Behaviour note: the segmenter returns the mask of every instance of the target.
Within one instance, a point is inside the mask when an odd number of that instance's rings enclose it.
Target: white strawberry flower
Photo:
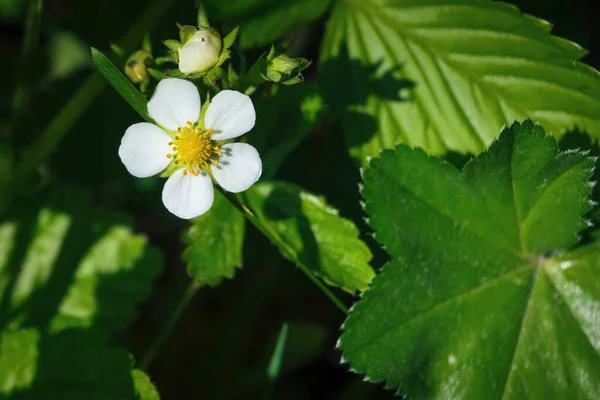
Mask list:
[[[161,173],[171,165],[168,171],[175,170],[165,183],[162,194],[163,203],[170,212],[183,219],[194,218],[208,211],[213,203],[214,191],[210,172],[219,185],[228,191],[236,193],[246,190],[259,179],[262,169],[261,157],[253,146],[243,143],[230,143],[220,146],[214,142],[238,137],[251,130],[255,123],[255,110],[249,97],[237,91],[223,90],[212,99],[202,121],[200,121],[201,100],[196,86],[188,81],[174,78],[161,80],[148,104],[148,114],[158,125],[144,122],[132,125],[125,131],[118,153],[128,172],[139,178],[148,177]]]

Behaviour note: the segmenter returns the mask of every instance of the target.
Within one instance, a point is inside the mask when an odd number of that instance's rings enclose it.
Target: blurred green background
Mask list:
[[[283,322],[289,324],[288,342],[285,350],[282,373],[275,385],[272,399],[391,399],[393,394],[376,385],[367,384],[341,364],[335,345],[344,316],[294,265],[284,260],[262,235],[248,225],[244,249],[244,262],[234,279],[226,281],[216,288],[202,288],[187,307],[175,328],[147,371],[163,399],[254,399],[263,396],[264,373]],[[134,231],[147,235],[151,244],[164,254],[164,266],[149,298],[143,305],[135,322],[115,339],[114,344],[128,349],[139,361],[179,302],[190,281],[180,256],[184,246],[180,238],[186,223],[170,215],[161,203],[162,180],[155,178],[139,180],[129,176],[116,154],[121,137],[128,125],[139,121],[139,117],[110,87],[106,88],[74,126],[44,166],[42,177],[26,183],[30,197],[35,198],[35,188],[48,182],[85,187],[97,205],[116,210],[125,210],[134,218]],[[109,43],[119,41],[150,2],[139,0],[103,0],[99,1],[49,0],[44,2],[39,49],[24,70],[18,67],[25,26],[26,2],[22,0],[0,0],[0,133],[10,128],[15,76],[24,72],[31,96],[27,107],[19,119],[15,145],[18,152],[27,147],[93,70],[89,51],[90,45],[109,53]],[[324,117],[283,163],[275,178],[296,183],[313,192],[325,195],[328,201],[365,231],[358,190],[359,170],[350,158],[340,127]],[[577,42],[591,52],[583,61],[600,68],[600,14],[594,0],[521,0],[513,2],[524,11],[548,20],[555,25],[553,33]],[[252,43],[251,33],[244,39],[244,28],[278,3],[274,0],[206,0],[204,4],[212,23],[226,32],[235,24],[240,24],[242,43]],[[192,0],[174,0],[151,33],[153,48],[160,49],[160,40],[177,37],[175,22],[194,24],[197,7]],[[316,61],[327,18],[326,14],[316,21],[291,27],[285,35],[297,36],[294,53]],[[374,266],[381,265],[382,256],[377,245],[367,234],[365,238],[375,255]],[[319,79],[316,66],[305,71],[306,81]],[[250,48],[246,53],[251,61],[265,48]],[[258,120],[275,118],[271,112],[259,110]],[[353,298],[340,291],[335,292],[350,305]],[[296,1],[315,8],[315,2]],[[293,92],[303,90],[298,86],[285,89]]]

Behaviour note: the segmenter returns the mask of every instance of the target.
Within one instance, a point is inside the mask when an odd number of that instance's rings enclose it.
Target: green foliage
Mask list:
[[[147,101],[142,95],[122,73],[113,65],[109,59],[96,49],[92,47],[92,59],[98,70],[106,80],[127,102],[145,121],[152,122],[151,118],[147,115]]]
[[[95,335],[78,330],[68,330],[55,335],[46,336],[34,329],[23,329],[16,331],[3,331],[0,336],[0,395],[8,396],[12,399],[59,399],[63,400],[76,399],[127,399],[150,400],[158,399],[158,395],[146,375],[138,370],[131,371],[132,359],[125,351],[108,347]]]
[[[352,154],[359,164],[366,164],[366,156],[376,156],[381,148],[390,148],[398,142],[421,147],[430,152],[443,153],[448,150],[477,153],[489,144],[503,125],[530,117],[558,136],[576,125],[596,138],[600,138],[600,73],[578,61],[586,51],[572,42],[550,35],[551,24],[528,15],[522,15],[516,7],[499,1],[479,0],[394,0],[382,5],[376,0],[337,2],[328,26],[321,53],[320,70],[325,93],[341,118]]]
[[[542,128],[527,121],[506,129],[487,151],[467,164],[461,173],[450,165],[419,150],[400,145],[394,150],[385,150],[364,172],[365,211],[370,215],[370,224],[376,231],[376,238],[394,258],[373,281],[372,286],[355,306],[345,324],[340,343],[346,360],[356,370],[374,381],[386,380],[386,386],[414,398],[559,399],[567,398],[594,399],[599,397],[600,365],[597,327],[600,322],[600,245],[596,243],[575,251],[565,251],[578,241],[578,232],[587,226],[583,216],[591,207],[588,198],[592,186],[588,181],[596,160],[579,151],[559,152],[554,138],[546,136]]]
[[[261,155],[263,168],[262,179],[269,179],[273,176],[282,162],[307,136],[314,127],[323,111],[323,100],[316,85],[312,83],[308,83],[291,87],[278,87],[275,93],[271,96],[263,98],[256,105],[257,122],[254,128],[249,135],[250,143],[255,146]]]
[[[219,191],[215,191],[215,199],[210,211],[194,220],[184,236],[184,241],[187,245],[182,257],[188,263],[187,270],[198,285],[205,285],[216,286],[225,278],[232,278],[236,269],[242,265],[242,252],[245,229],[245,219],[242,213],[225,198]]]
[[[0,235],[3,244],[0,248],[0,275],[1,320],[12,327],[23,325],[44,327],[48,325],[53,330],[59,330],[69,327],[84,327],[93,328],[109,334],[124,328],[133,320],[136,306],[148,296],[152,281],[160,271],[160,256],[156,250],[147,248],[146,239],[131,232],[128,219],[116,213],[93,208],[89,194],[80,189],[64,187],[53,191],[44,199],[12,209],[9,217],[0,226]]]
[[[365,289],[375,274],[369,263],[371,255],[367,246],[358,239],[359,232],[352,222],[339,216],[337,211],[327,204],[323,198],[314,195],[296,186],[282,182],[265,182],[256,184],[248,191],[246,197],[251,210],[267,225],[270,233],[276,238],[282,254],[295,263],[303,265],[321,277],[328,284],[338,286],[351,293]]]
[[[237,0],[224,2],[217,0],[203,1],[214,9],[214,13],[219,20],[235,25],[240,25],[240,38],[239,45],[245,48],[266,46],[281,38],[299,26],[312,22],[322,16],[329,8],[330,0],[290,0],[286,1],[268,0]]]
[[[131,367],[132,361],[125,351],[108,348],[105,340],[132,323],[137,305],[149,295],[152,282],[160,271],[161,255],[154,249],[148,248],[144,237],[132,233],[129,220],[118,213],[93,207],[90,194],[78,188],[58,187],[46,195],[13,207],[0,225],[0,320],[4,329],[0,342],[0,393],[18,398],[148,398],[158,398],[154,388],[140,371],[134,372],[136,390],[143,394],[135,395]]]

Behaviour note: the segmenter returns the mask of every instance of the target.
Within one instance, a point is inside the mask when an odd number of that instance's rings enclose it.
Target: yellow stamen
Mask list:
[[[219,161],[217,160],[213,160],[214,165],[218,165],[219,163]]]
[[[184,176],[187,175],[187,169],[186,171],[184,168],[183,173]]]
[[[220,158],[221,157],[223,153],[220,151],[218,151],[217,154]]]
[[[173,147],[172,149],[173,151],[177,151],[178,148],[177,147]]]
[[[172,154],[167,154],[166,157],[168,158],[172,158]]]
[[[186,124],[190,126],[191,127],[193,125],[191,121],[186,121]]]
[[[175,164],[179,164],[179,160],[175,160],[174,162]]]
[[[194,174],[194,176],[198,176],[200,172],[199,171],[195,171]]]
[[[215,132],[216,131],[212,128],[209,128],[207,131],[208,134],[211,134]]]
[[[173,142],[169,142],[168,144],[169,146],[173,145]]]
[[[178,132],[181,132],[182,130],[181,126],[180,128],[179,126],[177,129]],[[176,138],[178,141],[177,137]]]

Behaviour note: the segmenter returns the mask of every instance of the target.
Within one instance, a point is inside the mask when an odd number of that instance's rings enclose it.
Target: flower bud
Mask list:
[[[203,75],[218,63],[222,44],[219,34],[214,30],[210,28],[200,28],[197,32],[192,35],[178,50],[179,70],[185,75],[193,74]]]
[[[131,54],[131,55],[127,60],[125,64],[125,74],[133,83],[137,84],[147,80],[149,77],[147,69],[152,63],[152,57],[150,53],[144,50],[140,50]]]
[[[303,58],[292,58],[284,53],[276,56],[268,61],[266,68],[266,76],[268,80],[277,83],[286,83],[296,78],[301,77],[300,72],[309,66],[310,62]]]

